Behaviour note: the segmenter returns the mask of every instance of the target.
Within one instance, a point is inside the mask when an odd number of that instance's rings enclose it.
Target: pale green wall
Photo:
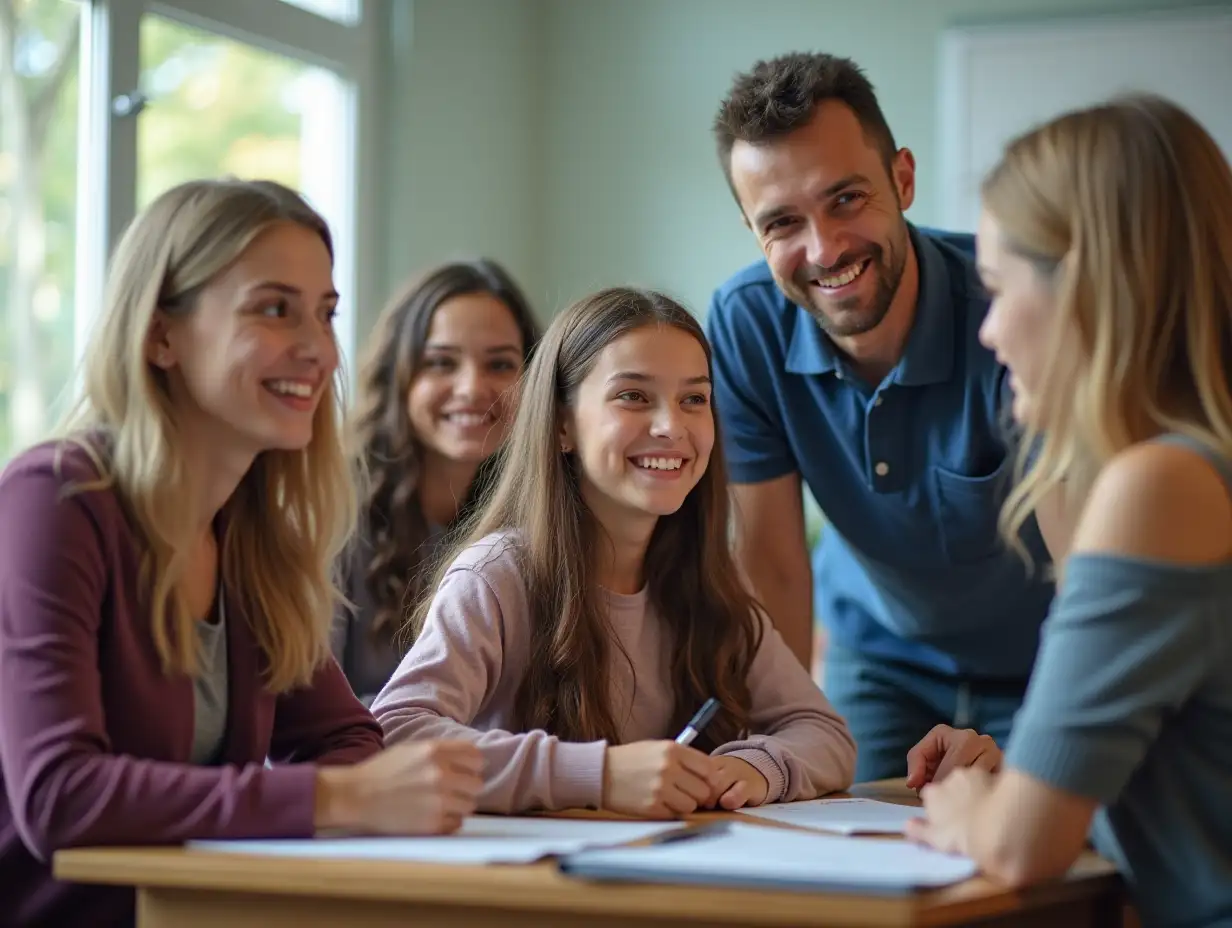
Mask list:
[[[723,183],[709,137],[710,119],[733,74],[760,58],[795,49],[821,49],[855,57],[868,71],[899,142],[915,150],[919,167],[918,198],[909,216],[922,224],[935,220],[938,53],[941,32],[949,24],[1212,5],[1206,0],[652,0],[370,0],[390,15],[385,166],[387,250],[386,277],[390,287],[412,269],[460,251],[484,251],[508,263],[546,314],[604,284],[633,283],[667,288],[701,313],[715,284],[758,254]]]
[[[541,0],[369,0],[389,35],[382,87],[383,128],[381,222],[386,231],[383,298],[408,276],[442,259],[482,254],[501,260],[534,297],[542,293],[543,258],[540,212],[543,203],[541,62],[545,32]],[[379,310],[379,306],[361,308],[361,339]]]
[[[761,58],[790,50],[823,50],[853,57],[866,68],[899,143],[914,149],[918,164],[918,197],[909,217],[924,224],[934,221],[939,36],[949,24],[1214,5],[1208,0],[605,0],[370,0],[389,19],[385,92],[387,150],[382,153],[388,242],[385,275],[391,289],[410,271],[454,254],[480,251],[505,262],[524,284],[545,317],[594,288],[625,283],[659,287],[675,294],[701,314],[715,285],[758,254],[720,175],[708,130],[715,108],[734,74]],[[361,309],[361,340],[379,307]]]
[[[547,280],[559,298],[573,298],[601,285],[630,282],[668,288],[702,313],[714,287],[729,273],[759,254],[725,186],[708,131],[718,102],[736,71],[748,68],[756,59],[791,50],[823,50],[855,58],[872,79],[897,141],[916,152],[919,194],[909,217],[923,224],[934,221],[939,38],[944,28],[954,23],[1111,10],[1164,9],[1198,5],[1172,0],[711,0],[548,0],[549,41],[547,115],[549,186],[545,230]]]

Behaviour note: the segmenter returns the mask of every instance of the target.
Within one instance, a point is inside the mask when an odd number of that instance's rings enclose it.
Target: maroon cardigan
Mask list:
[[[229,710],[222,765],[208,768],[189,764],[195,706],[191,679],[162,673],[138,580],[140,548],[116,494],[108,489],[62,497],[63,485],[94,479],[96,471],[82,450],[66,443],[57,473],[54,445],[44,443],[15,459],[0,478],[0,883],[0,921],[10,924],[118,926],[134,920],[134,893],[128,889],[67,884],[53,879],[50,866],[54,851],[73,846],[175,843],[198,838],[299,837],[313,833],[315,771],[312,763],[354,763],[382,749],[381,731],[331,659],[308,686],[276,697],[261,685],[263,658],[239,604],[228,599]]]

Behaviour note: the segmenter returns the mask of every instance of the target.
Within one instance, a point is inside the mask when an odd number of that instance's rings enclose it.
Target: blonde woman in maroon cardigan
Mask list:
[[[472,808],[481,783],[479,753],[472,745],[438,742],[383,751],[380,729],[355,697],[328,650],[336,594],[330,571],[355,519],[355,486],[340,443],[334,381],[339,355],[333,332],[332,242],[325,222],[293,192],[274,183],[195,181],[168,191],[139,216],[117,248],[101,323],[87,353],[81,400],[62,435],[15,458],[0,479],[0,868],[5,916],[20,924],[115,926],[133,921],[132,891],[56,882],[50,874],[52,854],[66,846],[177,842],[195,838],[304,837],[326,828],[424,834],[452,830]]]

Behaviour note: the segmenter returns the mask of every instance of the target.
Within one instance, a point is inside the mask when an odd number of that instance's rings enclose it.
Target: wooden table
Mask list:
[[[55,854],[56,877],[81,882],[137,886],[139,928],[201,928],[228,925],[238,928],[316,928],[320,926],[426,928],[515,928],[573,926],[604,928],[630,924],[652,928],[664,926],[945,926],[967,924],[1062,927],[1083,925],[1107,928],[1122,924],[1122,887],[1111,865],[1093,855],[1083,856],[1067,880],[1013,893],[980,877],[940,890],[903,897],[887,897],[658,885],[589,883],[564,877],[550,864],[480,867],[368,861],[314,861],[194,852],[178,848],[71,849]],[[850,795],[918,805],[900,780],[854,787]],[[706,813],[696,817],[704,821],[724,813]]]

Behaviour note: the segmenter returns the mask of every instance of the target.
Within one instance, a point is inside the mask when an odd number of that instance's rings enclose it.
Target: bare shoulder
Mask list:
[[[1092,488],[1075,533],[1073,553],[1103,553],[1197,565],[1216,563],[1232,559],[1232,496],[1221,474],[1205,456],[1189,448],[1162,443],[1140,443],[1121,452],[1100,472]]]

